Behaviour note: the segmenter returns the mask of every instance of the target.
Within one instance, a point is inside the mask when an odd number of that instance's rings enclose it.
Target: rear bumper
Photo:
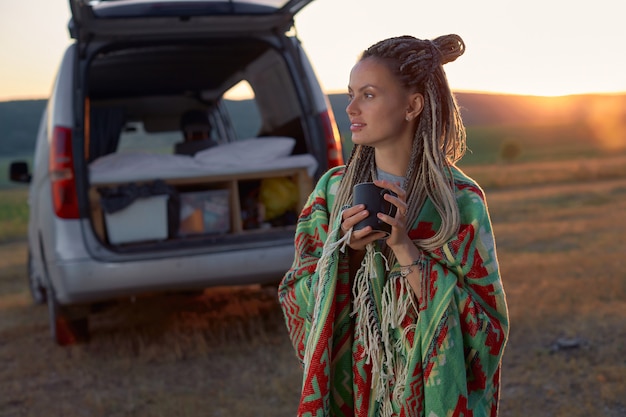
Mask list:
[[[219,285],[239,285],[277,283],[292,264],[294,253],[293,244],[272,247],[187,256],[183,257],[142,260],[134,260],[130,262],[104,262],[89,258],[79,260],[48,263],[48,270],[59,304],[65,304],[103,301],[119,297],[130,296],[148,292],[200,288]]]

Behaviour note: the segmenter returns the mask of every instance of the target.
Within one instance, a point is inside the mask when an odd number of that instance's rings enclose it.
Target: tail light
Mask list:
[[[79,212],[74,169],[72,149],[72,129],[64,127],[54,127],[49,158],[49,171],[51,183],[52,198],[54,210],[58,217],[66,219],[75,219],[79,218]]]
[[[329,106],[328,109],[320,114],[322,121],[326,143],[327,153],[328,168],[330,168],[344,164],[341,140],[332,110]]]

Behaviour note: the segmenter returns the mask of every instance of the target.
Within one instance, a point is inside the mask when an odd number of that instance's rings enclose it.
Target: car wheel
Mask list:
[[[30,249],[28,250],[27,267],[27,271],[29,283],[29,288],[31,296],[35,304],[42,304],[46,303],[47,295],[45,286],[43,285],[39,276],[35,274],[34,261],[32,254]]]
[[[53,292],[48,291],[48,299],[49,321],[52,339],[60,346],[66,346],[85,343],[89,342],[89,325],[88,314],[84,308],[61,306],[56,299]]]

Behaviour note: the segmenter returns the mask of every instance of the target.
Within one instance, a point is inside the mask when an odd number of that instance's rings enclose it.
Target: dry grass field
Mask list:
[[[291,348],[276,301],[275,289],[253,287],[213,288],[198,296],[173,294],[144,297],[126,301],[92,316],[92,341],[87,346],[56,347],[49,338],[46,306],[32,306],[27,290],[25,273],[26,243],[22,240],[0,245],[0,417],[33,416],[169,416],[294,416],[299,393],[300,369]],[[626,416],[626,156],[602,159],[466,168],[486,189],[495,230],[504,285],[507,292],[512,330],[503,361],[501,417]]]

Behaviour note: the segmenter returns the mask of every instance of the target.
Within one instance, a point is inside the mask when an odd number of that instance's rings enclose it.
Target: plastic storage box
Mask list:
[[[167,207],[168,195],[158,195],[145,198],[139,198],[127,207],[119,211],[112,213],[105,213],[105,221],[109,242],[115,244],[164,239],[168,238],[168,226]]]
[[[227,233],[231,230],[230,219],[230,191],[227,189],[219,189],[195,192],[180,193],[180,218],[179,235]]]

